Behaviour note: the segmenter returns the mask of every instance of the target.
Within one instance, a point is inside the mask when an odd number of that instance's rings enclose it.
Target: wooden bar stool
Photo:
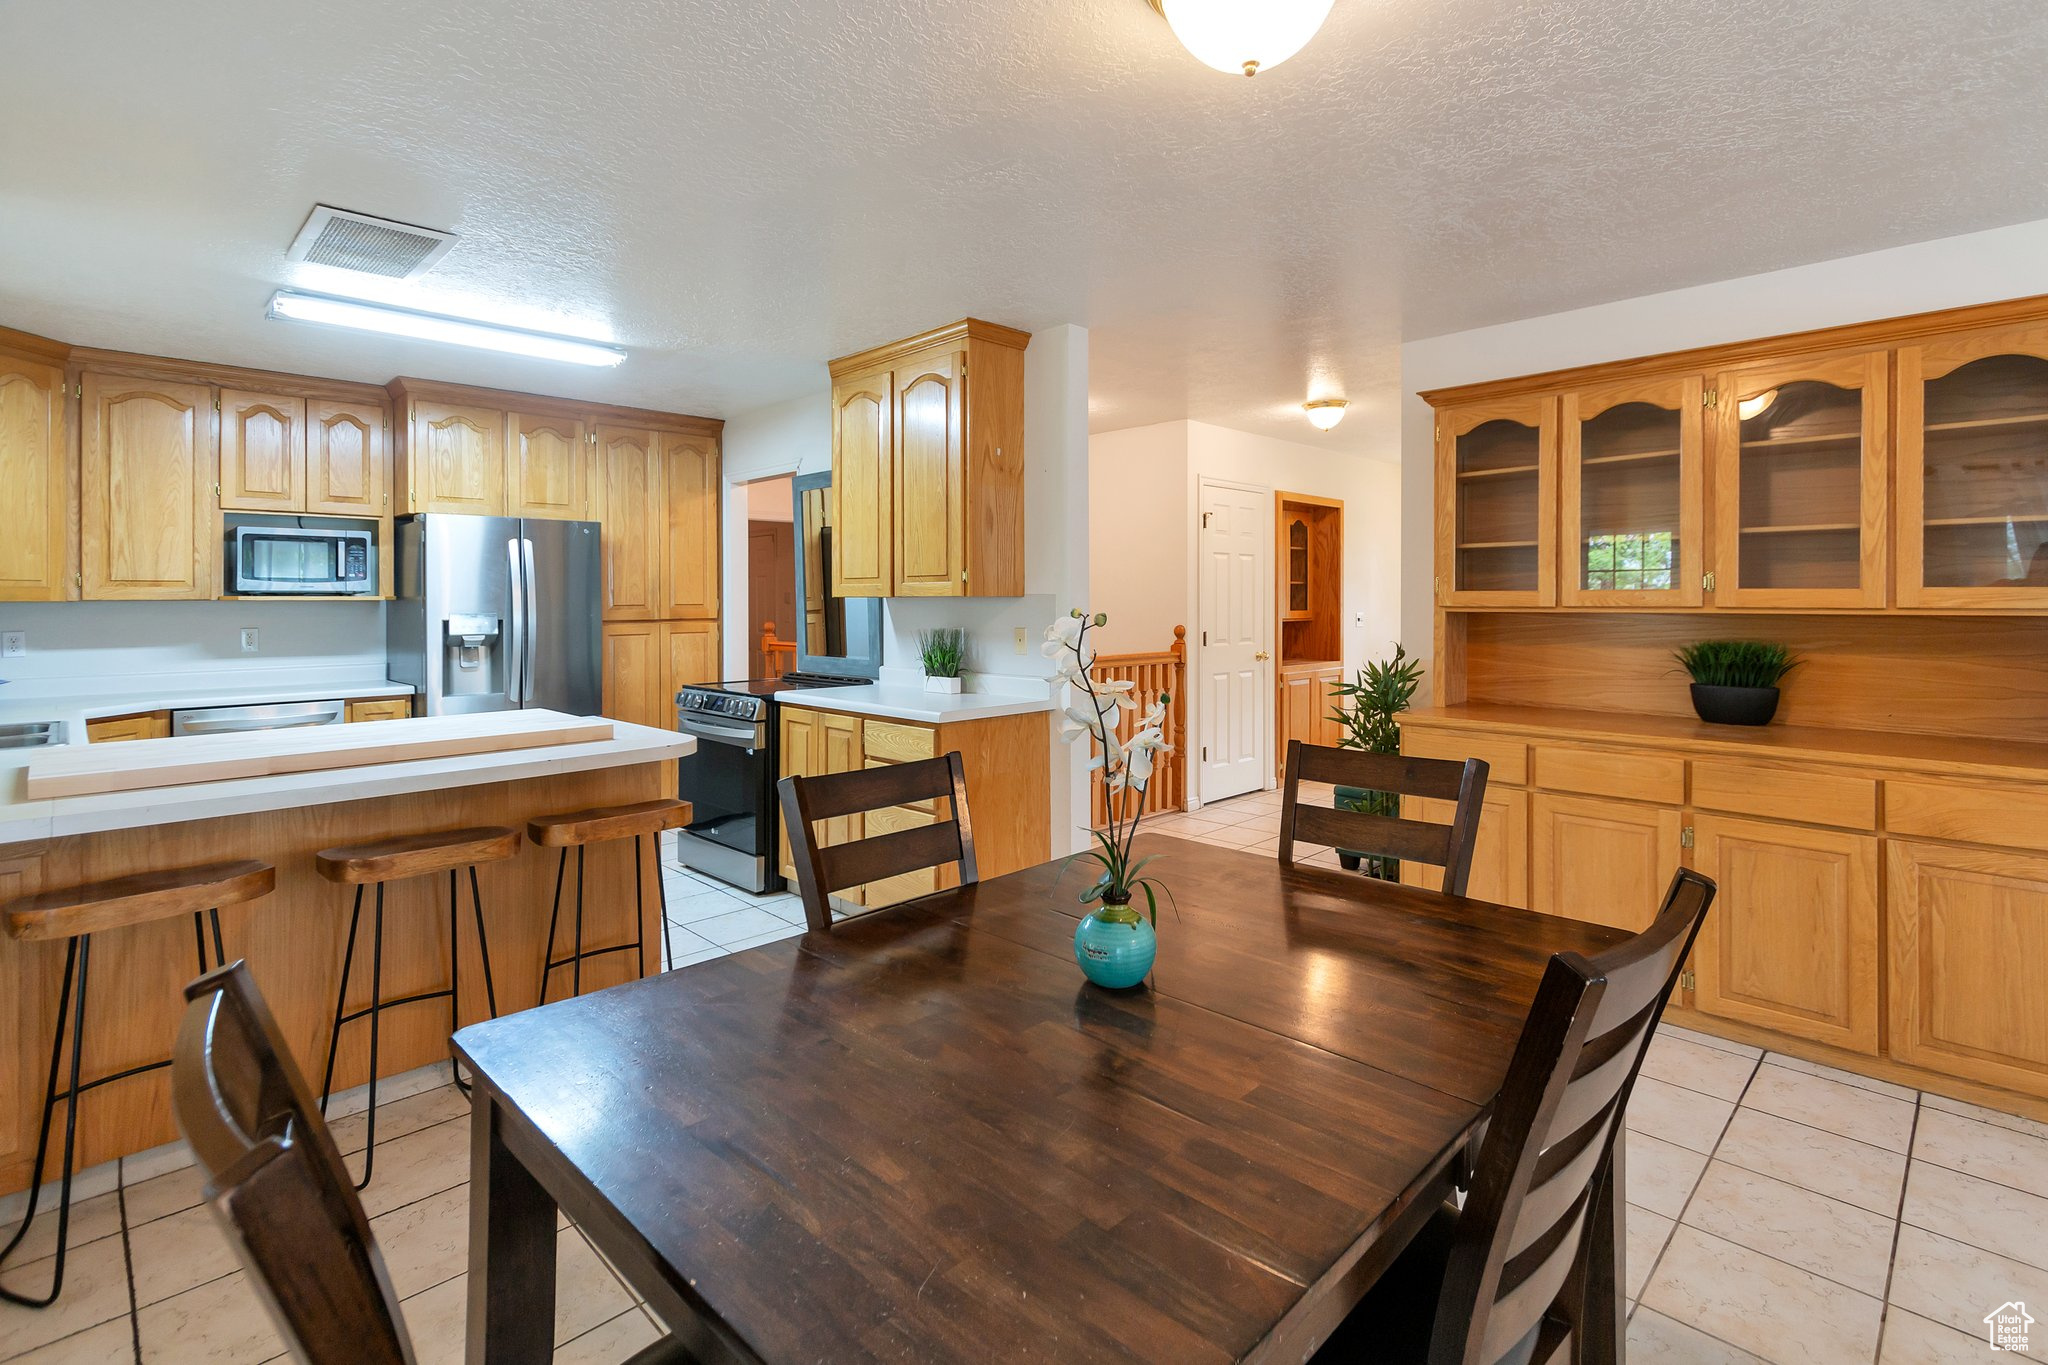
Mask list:
[[[691,804],[676,799],[659,799],[625,805],[590,809],[533,819],[528,825],[528,836],[537,846],[561,849],[539,996],[540,1003],[545,1004],[552,971],[565,966],[572,969],[572,994],[581,994],[581,965],[584,960],[630,949],[637,951],[640,975],[644,976],[644,902],[642,838],[655,835],[658,858],[660,832],[689,824],[693,814]],[[585,848],[590,844],[631,836],[634,841],[635,899],[635,938],[632,942],[585,950],[583,945]],[[555,959],[555,943],[569,848],[577,849],[576,907],[572,954]],[[656,872],[662,915],[663,944],[667,961],[673,961],[666,909],[665,880]]]
[[[324,849],[315,854],[315,867],[326,880],[356,887],[321,1095],[323,1117],[330,1094],[342,1027],[367,1016],[370,1022],[370,1050],[364,1170],[356,1189],[367,1187],[373,1170],[378,1077],[379,1015],[386,1009],[448,997],[451,1035],[459,1026],[458,872],[467,868],[490,1017],[497,1016],[486,929],[476,871],[477,865],[509,859],[516,854],[521,839],[517,830],[503,827],[475,827]],[[382,996],[382,974],[385,886],[388,882],[443,873],[448,873],[449,987],[385,1001]],[[365,886],[376,887],[373,927],[372,1002],[364,1009],[345,1013]],[[466,1093],[469,1087],[457,1074],[454,1082]]]
[[[8,936],[21,941],[66,940],[66,954],[41,1121],[24,1218],[0,1254],[0,1263],[23,1241],[34,1219],[43,1178],[55,1105],[63,1099],[67,1109],[52,1284],[47,1296],[35,1297],[0,1288],[0,1299],[27,1307],[47,1307],[61,1292],[65,1268],[79,1098],[96,1087],[170,1066],[168,1058],[82,1081],[91,948],[94,934],[191,913],[200,975],[209,970],[206,929],[210,921],[215,967],[225,964],[218,908],[262,898],[275,888],[275,868],[261,861],[243,860],[143,874],[40,893],[7,903],[0,911]],[[67,1018],[70,1024],[68,1084],[59,1091]]]

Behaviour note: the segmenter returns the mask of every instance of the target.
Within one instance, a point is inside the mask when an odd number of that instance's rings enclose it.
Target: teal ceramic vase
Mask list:
[[[1149,972],[1156,956],[1157,941],[1155,929],[1146,917],[1128,905],[1103,905],[1080,921],[1074,937],[1075,958],[1089,981],[1109,989],[1126,989],[1140,984]]]

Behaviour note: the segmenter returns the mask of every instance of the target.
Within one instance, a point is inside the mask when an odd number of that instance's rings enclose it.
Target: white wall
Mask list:
[[[1199,677],[1201,648],[1195,587],[1200,483],[1205,477],[1255,487],[1269,494],[1284,491],[1343,499],[1344,522],[1342,651],[1346,671],[1390,651],[1399,631],[1401,470],[1393,459],[1338,453],[1312,444],[1281,440],[1198,422],[1182,421],[1098,434],[1092,438],[1089,467],[1094,506],[1091,605],[1112,618],[1101,636],[1104,652],[1134,652],[1166,647],[1176,624],[1188,625],[1188,677]],[[1188,694],[1188,734],[1199,734],[1200,692],[1191,687]]]
[[[747,518],[755,522],[793,522],[793,487],[789,478],[785,476],[757,480],[744,486],[747,502]]]
[[[28,653],[24,658],[0,660],[0,676],[12,684],[0,690],[0,701],[34,692],[47,696],[54,685],[78,694],[144,689],[162,681],[233,685],[242,674],[252,686],[303,676],[311,684],[386,676],[382,602],[165,602],[0,603],[0,631],[26,631]],[[257,654],[241,653],[239,635],[244,626],[260,630]]]
[[[1402,464],[1407,475],[1402,500],[1401,636],[1411,652],[1427,658],[1433,645],[1433,445],[1431,408],[1414,395],[1417,391],[2048,292],[2048,219],[1411,342],[1402,348]]]
[[[829,377],[821,366],[814,394],[735,416],[727,421],[722,435],[722,550],[724,596],[721,624],[724,677],[734,679],[751,677],[750,650],[759,622],[747,623],[748,531],[752,498],[745,484],[776,475],[830,472],[831,417]]]

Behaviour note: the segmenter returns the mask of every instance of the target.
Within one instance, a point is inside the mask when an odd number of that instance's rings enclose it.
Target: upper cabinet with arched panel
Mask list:
[[[1883,350],[1764,362],[1719,373],[1710,396],[1715,422],[1712,478],[1715,520],[1714,601],[1717,606],[1820,609],[1882,607],[1887,599],[1888,356]]]
[[[1547,606],[1557,602],[1556,541],[1557,399],[1546,394],[1467,403],[1438,412],[1436,425],[1437,525],[1437,600],[1444,605],[1497,606]]]
[[[1699,605],[1702,600],[1704,468],[1702,408],[1703,382],[1696,376],[1673,376],[1570,390],[1562,396],[1560,413],[1560,599],[1564,605],[1640,608]]]
[[[1898,351],[1898,601],[1906,607],[2048,609],[2048,325],[1942,337]]]

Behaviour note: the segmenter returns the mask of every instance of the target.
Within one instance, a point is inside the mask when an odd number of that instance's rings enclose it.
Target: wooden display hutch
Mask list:
[[[1342,679],[1342,500],[1280,491],[1275,496],[1276,507],[1277,741],[1274,748],[1276,773],[1283,767],[1289,739],[1334,746],[1340,737],[1330,687]]]
[[[2048,1115],[2048,1025],[2035,969],[2048,958],[2048,379],[2048,299],[2033,298],[1425,393],[1437,413],[1435,704],[1403,717],[1404,753],[1489,760],[1492,774],[1472,877],[1473,895],[1639,928],[1677,866],[1698,867],[1721,885],[1673,1007],[1690,1025],[1919,1087]],[[1755,729],[1699,723],[1671,651],[1707,637],[1779,640],[1800,655],[1773,725]]]

